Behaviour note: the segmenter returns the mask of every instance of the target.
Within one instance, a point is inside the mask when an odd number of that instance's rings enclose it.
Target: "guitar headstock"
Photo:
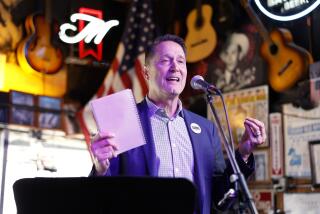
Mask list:
[[[241,5],[245,8],[251,7],[250,6],[250,0],[240,0]]]

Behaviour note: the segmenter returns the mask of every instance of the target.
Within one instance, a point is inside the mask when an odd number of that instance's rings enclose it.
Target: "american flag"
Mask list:
[[[127,88],[131,88],[137,101],[141,101],[147,92],[147,86],[143,76],[144,52],[151,44],[156,35],[152,9],[151,0],[133,0],[132,3],[125,26],[125,29],[118,47],[117,50],[116,55],[112,63],[102,84],[95,95],[90,99],[92,100]],[[84,135],[87,143],[90,143],[90,135],[97,132],[96,126],[89,107],[89,102],[78,112],[77,117]]]

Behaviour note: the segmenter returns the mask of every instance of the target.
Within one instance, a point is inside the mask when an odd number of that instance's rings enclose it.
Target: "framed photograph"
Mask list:
[[[39,96],[38,99],[39,112],[38,117],[38,124],[39,128],[58,129],[62,128],[61,127],[61,110],[62,102],[60,98],[51,97],[45,96]]]
[[[258,211],[258,213],[264,214],[273,213],[274,203],[274,194],[273,190],[267,189],[250,189],[250,191],[251,193],[257,209]]]
[[[9,97],[9,93],[1,92],[0,93],[0,123],[8,123],[9,121],[9,102],[10,104]]]
[[[8,109],[4,107],[0,107],[0,123],[8,123]]]
[[[39,96],[38,99],[38,106],[41,108],[53,110],[61,110],[61,100],[60,98],[45,96]]]
[[[268,181],[270,180],[269,165],[269,155],[268,150],[264,149],[266,150],[258,150],[253,153],[255,160],[255,166],[254,181],[260,182],[263,181]]]
[[[43,112],[39,113],[38,121],[39,127],[40,128],[57,129],[61,128],[61,115],[59,113],[51,112]]]
[[[29,94],[17,91],[11,91],[11,103],[14,104],[29,106],[34,106],[34,96],[31,94]]]
[[[12,107],[11,110],[11,118],[10,123],[18,124],[21,125],[34,126],[34,120],[35,112],[30,110],[27,110],[22,108],[16,107]]]
[[[212,82],[217,88],[221,89],[224,93],[255,86],[266,84],[266,67],[264,62],[259,53],[259,49],[261,42],[261,38],[256,32],[251,24],[245,24],[240,27],[241,30],[234,31],[230,31],[218,42],[222,45],[219,45],[210,58],[208,71],[205,78],[208,82]]]
[[[320,61],[318,61],[311,64],[310,64],[309,68],[310,82],[310,98],[312,102],[317,103],[319,104],[320,102],[320,86],[319,88],[320,80]]]
[[[314,186],[320,186],[320,167],[319,169],[320,163],[320,141],[312,141],[310,142],[309,143],[310,160],[311,168],[312,182]]]
[[[34,103],[35,105],[34,95],[16,91],[10,91],[10,100],[11,104],[10,115],[10,123],[22,125],[33,126],[35,125],[35,112]]]

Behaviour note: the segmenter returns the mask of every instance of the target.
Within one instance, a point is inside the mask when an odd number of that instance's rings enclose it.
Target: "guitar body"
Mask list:
[[[197,26],[197,9],[193,9],[190,13],[187,18],[187,24],[188,32],[185,41],[188,52],[187,57],[187,62],[196,62],[209,56],[214,50],[217,44],[217,35],[214,29],[211,24],[211,19],[213,12],[211,6],[207,4],[201,5],[202,17],[202,21],[201,26]]]
[[[45,17],[38,15],[34,15],[27,17],[25,24],[28,37],[21,42],[18,47],[18,60],[23,69],[27,71],[34,72],[38,72],[48,74],[52,74],[58,72],[63,64],[63,56],[61,50],[55,47],[51,43],[51,35],[50,24],[46,22]]]
[[[274,30],[270,33],[270,37],[273,43],[265,42],[262,45],[260,50],[263,58],[267,61],[268,65],[268,78],[270,86],[277,92],[282,92],[292,87],[302,78],[307,74],[309,64],[313,62],[312,57],[309,52],[302,48],[294,44],[292,38],[292,34],[287,29],[278,29]]]

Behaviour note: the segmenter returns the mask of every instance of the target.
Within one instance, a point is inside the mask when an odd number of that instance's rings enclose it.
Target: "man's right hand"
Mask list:
[[[95,135],[91,142],[90,149],[94,159],[94,164],[96,171],[96,175],[104,175],[107,171],[110,165],[110,161],[111,159],[116,157],[117,156],[115,152],[117,149],[117,147],[113,141],[112,143],[112,138],[114,138],[114,135],[110,133],[97,133],[99,134]]]

